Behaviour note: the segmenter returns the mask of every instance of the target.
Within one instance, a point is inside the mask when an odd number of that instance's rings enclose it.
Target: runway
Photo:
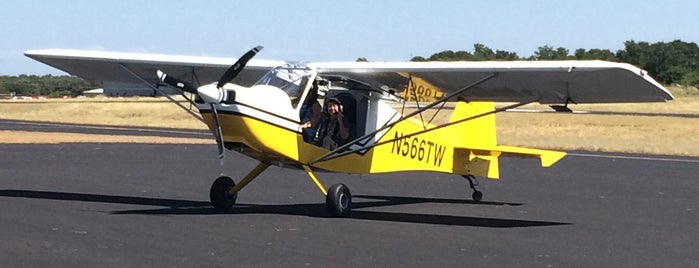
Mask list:
[[[255,161],[235,153],[227,153],[225,168],[219,167],[215,145],[87,144],[0,144],[0,267],[74,267],[78,266],[121,267],[129,266],[170,267],[215,266],[254,267],[462,267],[466,266],[487,267],[690,267],[699,263],[699,217],[697,213],[699,190],[699,159],[640,155],[615,155],[575,151],[552,168],[542,169],[535,160],[504,159],[501,165],[501,181],[479,180],[485,203],[472,203],[468,183],[459,176],[433,173],[402,173],[366,176],[319,173],[326,186],[342,181],[351,188],[354,198],[354,209],[349,218],[329,218],[324,209],[324,197],[302,171],[271,167],[239,194],[237,207],[230,213],[218,213],[208,206],[208,193],[211,182],[222,172],[238,180],[256,165]]]

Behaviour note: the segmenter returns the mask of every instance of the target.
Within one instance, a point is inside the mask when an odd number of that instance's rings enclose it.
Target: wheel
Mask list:
[[[475,190],[472,195],[472,199],[476,202],[480,202],[482,200],[483,194],[483,193],[477,190]]]
[[[229,195],[227,192],[235,186],[235,182],[230,178],[226,176],[221,176],[215,180],[211,187],[210,192],[210,201],[213,207],[220,210],[227,210],[231,208],[236,202],[237,194]]]
[[[345,216],[350,212],[351,208],[351,194],[349,189],[346,185],[342,184],[336,184],[331,186],[326,197],[326,206],[330,214],[334,216]]]

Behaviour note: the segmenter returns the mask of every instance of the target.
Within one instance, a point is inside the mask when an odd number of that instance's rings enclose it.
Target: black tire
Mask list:
[[[477,190],[475,190],[472,195],[473,200],[476,202],[480,202],[482,200],[483,194],[483,193]]]
[[[352,203],[350,190],[346,185],[342,184],[336,184],[331,186],[326,197],[326,206],[329,213],[333,216],[345,216],[350,212]]]
[[[221,176],[215,180],[211,187],[210,192],[210,201],[213,207],[219,210],[227,210],[231,208],[235,203],[237,198],[237,194],[229,195],[227,192],[235,186],[235,182],[230,178],[226,176]]]

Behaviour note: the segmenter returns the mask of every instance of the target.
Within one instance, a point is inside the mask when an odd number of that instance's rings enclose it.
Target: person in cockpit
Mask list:
[[[349,141],[350,135],[350,125],[346,117],[344,116],[341,102],[336,98],[332,98],[327,100],[324,108],[326,112],[323,116],[324,117],[318,130],[316,135],[315,142],[316,144],[329,150],[333,150]]]
[[[309,143],[313,142],[321,116],[321,108],[320,104],[317,100],[318,94],[318,82],[314,81],[306,98],[299,111],[301,125],[300,125],[302,132],[304,141]]]

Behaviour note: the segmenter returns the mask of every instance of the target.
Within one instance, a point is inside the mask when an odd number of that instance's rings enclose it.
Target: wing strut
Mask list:
[[[119,66],[133,76],[139,80],[152,89],[164,96],[173,103],[177,105],[198,120],[202,122],[204,122],[203,118],[198,114],[194,113],[191,109],[189,109],[183,105],[178,101],[174,99],[170,96],[162,91],[157,87],[150,84],[148,81],[131,70],[122,63],[119,63]],[[191,99],[185,96],[185,100],[186,98],[190,103],[191,104],[192,103]]]
[[[385,142],[373,144],[365,148],[351,150],[344,152],[346,149],[355,144],[395,125],[416,115],[421,113],[454,97],[487,81],[497,76],[498,72],[494,72],[487,75],[475,82],[440,98],[440,99],[425,106],[403,117],[372,132],[357,138],[309,162],[309,165],[319,162],[326,161],[352,153],[370,148],[385,143]],[[414,135],[419,134],[443,127],[454,123],[458,123],[476,118],[481,116],[473,116],[475,117],[468,118],[434,128],[414,133],[410,135]],[[528,102],[515,107],[521,106],[532,102]],[[481,115],[483,116],[489,114],[486,113]],[[516,108],[514,107],[509,107],[508,109]],[[501,109],[497,109],[492,112],[494,112]]]
[[[415,99],[415,103],[417,108],[420,109],[420,103],[418,99],[416,86],[412,78],[412,73],[408,78],[408,88],[412,89],[410,91]],[[437,110],[432,116],[429,121],[425,122],[422,113],[418,114],[420,115],[420,119],[423,123],[422,125],[423,129],[427,129],[427,126],[433,122],[433,121],[446,104],[446,102],[442,102],[440,106]],[[406,103],[404,101],[401,110],[401,114],[405,111]]]
[[[415,84],[412,79],[412,74],[410,74],[408,78],[408,82],[409,84],[408,89],[412,94],[414,98],[417,109],[420,109],[420,104],[419,99],[417,95],[417,88]],[[423,117],[421,112],[419,115],[421,120],[423,129],[426,129],[427,123],[426,125]],[[405,108],[407,103],[403,101],[403,106],[401,110],[401,115],[405,110]]]

